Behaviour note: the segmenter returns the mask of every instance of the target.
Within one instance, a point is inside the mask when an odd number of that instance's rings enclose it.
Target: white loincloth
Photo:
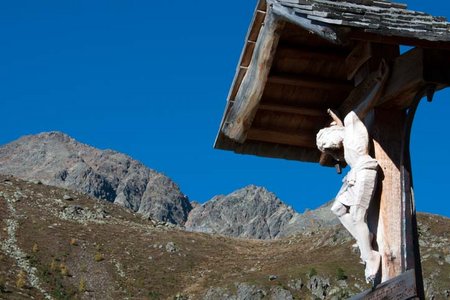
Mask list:
[[[377,161],[369,156],[363,156],[358,160],[357,164],[352,167],[348,174],[344,177],[342,186],[336,197],[336,201],[337,201],[347,206],[358,205],[366,209],[369,207],[372,198],[376,183],[378,165]]]

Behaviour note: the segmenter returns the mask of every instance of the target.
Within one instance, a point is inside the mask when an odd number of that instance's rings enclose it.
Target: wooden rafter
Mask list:
[[[405,108],[410,106],[416,95],[418,90],[422,89],[426,86],[432,84],[438,89],[445,87],[450,85],[450,51],[440,50],[434,50],[415,48],[400,56],[395,60],[392,69],[391,76],[388,82],[384,93],[380,102],[386,108]]]
[[[431,40],[419,39],[417,37],[397,36],[382,35],[378,33],[373,33],[362,30],[355,29],[348,32],[347,38],[351,40],[366,41],[377,43],[385,44],[398,45],[404,45],[413,46],[421,48],[436,48],[446,50],[450,50],[450,42],[448,41]]]
[[[324,118],[328,116],[325,111],[317,109],[311,109],[302,107],[298,107],[289,105],[271,104],[272,103],[266,104],[260,104],[258,108],[258,109],[263,110],[283,113],[292,114],[303,116],[322,117]]]
[[[250,140],[272,143],[277,144],[281,144],[314,149],[316,148],[315,141],[315,135],[308,131],[303,132],[299,131],[293,133],[289,133],[271,130],[253,128],[249,130],[247,137]]]
[[[337,80],[320,78],[316,78],[309,76],[289,75],[285,74],[281,75],[271,75],[268,80],[270,83],[286,85],[316,89],[325,90],[339,91],[350,92],[353,87],[352,83],[349,81]]]
[[[323,61],[329,61],[333,62],[342,60],[346,58],[346,55],[335,51],[321,49],[317,49],[304,47],[300,48],[296,48],[285,45],[279,45],[279,47],[276,54],[278,59],[282,59],[286,57],[292,60],[300,60]]]
[[[284,23],[272,13],[270,13],[270,7],[268,7],[268,13],[266,15],[264,24],[259,34],[258,40],[256,43],[251,62],[244,77],[240,86],[233,104],[229,111],[222,128],[222,132],[230,138],[241,143],[246,139],[246,132],[250,126],[260,99],[262,95],[279,39],[281,30]]]

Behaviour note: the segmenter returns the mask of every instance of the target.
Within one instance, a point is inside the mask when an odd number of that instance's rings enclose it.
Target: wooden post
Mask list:
[[[410,133],[417,106],[426,90],[417,91],[416,99],[410,108],[401,110],[391,110],[375,109],[372,131],[374,146],[374,156],[378,160],[380,167],[379,179],[376,196],[369,210],[369,218],[368,223],[371,231],[377,233],[376,245],[382,256],[381,277],[377,279],[376,284],[389,282],[407,272],[414,273],[415,299],[424,299],[424,294],[415,208],[409,147],[410,139]],[[360,299],[365,299],[364,295],[360,295]]]
[[[378,250],[382,256],[381,273],[381,283],[400,275],[402,272],[402,247],[401,243],[402,239],[402,187],[400,169],[402,154],[402,145],[403,131],[406,118],[405,110],[388,110],[376,109],[374,115],[374,121],[372,131],[372,135],[374,143],[374,154],[380,166],[378,185],[377,192],[368,213],[370,218],[368,222],[372,232],[376,232],[376,241],[378,246]]]

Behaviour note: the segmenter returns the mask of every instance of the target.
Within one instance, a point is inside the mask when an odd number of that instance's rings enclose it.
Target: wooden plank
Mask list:
[[[236,96],[239,89],[240,84],[242,81],[246,73],[248,68],[239,67],[235,75],[234,84],[233,84],[231,89],[230,90],[229,99],[235,99]]]
[[[328,114],[325,111],[317,109],[312,109],[288,105],[270,104],[260,104],[258,108],[258,109],[262,110],[266,110],[270,111],[290,114],[294,114],[303,116],[307,116],[318,117],[328,118]]]
[[[253,128],[248,131],[247,139],[250,140],[260,141],[270,143],[287,145],[315,149],[316,147],[315,139],[315,135],[308,131],[303,131],[305,132],[298,131],[295,133],[290,133],[270,130],[264,129],[259,129]]]
[[[336,80],[321,78],[315,78],[311,76],[303,76],[283,74],[277,74],[275,75],[271,75],[268,80],[271,83],[278,84],[295,86],[316,89],[336,91],[343,92],[350,92],[353,88],[353,84],[349,81],[340,80]]]
[[[343,23],[343,21],[339,19],[328,18],[312,15],[308,15],[307,18],[316,21],[323,22],[329,24],[338,25],[342,25]]]
[[[357,295],[350,298],[350,300],[408,300],[417,296],[415,276],[414,275],[414,270],[410,270],[398,276],[379,285],[374,289],[368,290],[362,293]]]
[[[353,79],[355,75],[362,66],[365,63],[372,57],[371,44],[367,42],[359,42],[345,60],[347,71],[347,80]]]
[[[322,38],[333,44],[341,44],[341,40],[338,35],[338,32],[334,30],[328,26],[324,26],[313,23],[312,21],[305,18],[300,17],[296,15],[295,10],[284,6],[273,0],[266,0],[273,8],[273,12],[281,18],[302,28],[321,37]]]
[[[257,10],[266,11],[267,9],[267,5],[266,0],[260,0],[257,6]]]
[[[222,128],[225,120],[229,112],[232,105],[231,101],[235,99],[236,95],[244,77],[247,71],[247,68],[241,66],[241,62],[246,51],[246,46],[251,38],[252,30],[253,32],[255,27],[261,28],[261,20],[258,24],[258,10],[266,11],[266,0],[259,0],[256,8],[246,36],[246,42],[240,56],[239,63],[234,76],[232,84],[227,97],[228,101],[222,119],[220,127]],[[220,129],[216,138],[218,138],[221,132]]]
[[[405,108],[411,105],[418,91],[430,84],[436,84],[437,90],[450,85],[450,50],[430,49],[425,49],[415,48],[398,57],[394,62],[392,69],[392,73],[383,96],[380,102],[385,108]]]
[[[423,283],[422,268],[420,256],[419,236],[417,226],[415,202],[413,188],[413,181],[411,168],[410,147],[411,132],[415,115],[419,104],[421,100],[426,93],[427,89],[417,91],[417,94],[407,113],[406,123],[404,128],[402,150],[403,154],[400,167],[402,187],[402,257],[403,259],[402,272],[413,269],[415,270],[416,289],[419,299],[424,299],[425,295]]]
[[[270,143],[250,140],[246,140],[243,144],[233,141],[223,134],[219,134],[214,145],[215,149],[231,150],[239,154],[255,155],[258,156],[292,160],[310,162],[318,162],[320,155],[320,151],[316,148],[305,148],[287,145]]]
[[[246,67],[247,69],[250,64],[254,51],[255,47],[255,43],[253,42],[247,42],[246,46],[242,55],[241,63],[241,67]]]
[[[389,73],[385,64],[379,66],[380,69],[369,74],[365,80],[355,88],[352,91],[339,108],[339,111],[342,116],[346,116],[349,112],[358,108],[365,101],[369,101],[369,103],[372,103],[372,106],[362,105],[368,109],[370,109],[377,104],[382,93],[383,88],[386,81],[388,77]],[[365,116],[367,111],[362,115]]]
[[[260,11],[256,11],[253,22],[253,26],[251,26],[250,30],[247,37],[248,41],[251,41],[256,42],[258,36],[263,22],[266,14]]]
[[[409,106],[413,100],[418,90],[422,89],[425,85],[425,82],[423,74],[423,49],[415,48],[402,55],[395,59],[391,72],[391,76],[387,83],[385,91],[378,105],[382,105],[386,108],[404,108]]]
[[[346,57],[342,52],[340,53],[336,51],[331,50],[321,49],[302,47],[295,48],[284,45],[279,45],[276,55],[277,59],[289,58],[291,60],[299,60],[328,61],[332,62],[344,60]]]
[[[422,39],[418,37],[409,37],[390,35],[384,35],[375,32],[371,32],[367,30],[354,29],[348,32],[347,37],[349,39],[372,42],[377,43],[399,45],[403,45],[414,46],[424,48],[432,48],[446,50],[450,50],[450,41],[440,41],[437,37],[433,40]]]
[[[371,132],[373,138],[375,158],[379,164],[379,176],[377,192],[368,211],[368,222],[371,232],[376,232],[376,239],[379,251],[382,257],[382,262],[381,266],[382,274],[381,281],[383,282],[402,274],[402,247],[401,243],[402,239],[401,213],[402,209],[402,196],[401,179],[399,167],[401,162],[403,130],[406,117],[404,110],[392,110],[375,109],[374,118],[374,123]]]
[[[234,104],[229,111],[223,123],[222,132],[232,139],[241,143],[245,140],[246,132],[250,126],[258,104],[262,95],[278,42],[283,23],[268,9],[263,27],[261,30],[253,53],[252,60],[237,93]]]

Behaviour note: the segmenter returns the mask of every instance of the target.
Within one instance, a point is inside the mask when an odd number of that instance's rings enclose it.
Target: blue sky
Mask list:
[[[256,1],[231,0],[227,1],[94,1],[31,1],[16,0],[0,2],[0,97],[2,112],[0,120],[0,144],[5,144],[23,135],[56,130],[65,132],[80,141],[102,149],[108,148],[126,153],[174,179],[192,200],[203,202],[218,194],[225,194],[249,184],[263,185],[300,212],[308,208],[314,208],[333,198],[340,186],[341,178],[331,169],[314,164],[263,158],[212,149],[223,112],[226,99]],[[412,141],[412,157],[418,210],[450,216],[450,206],[447,175],[450,168],[447,114],[450,110],[450,90],[438,92],[433,103],[421,103],[414,126]],[[450,1],[409,1],[409,8],[450,18]]]

